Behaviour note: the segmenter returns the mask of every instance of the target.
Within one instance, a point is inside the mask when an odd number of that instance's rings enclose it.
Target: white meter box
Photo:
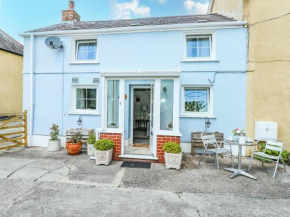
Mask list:
[[[276,122],[270,122],[256,121],[255,124],[255,138],[256,140],[277,139],[278,125]]]

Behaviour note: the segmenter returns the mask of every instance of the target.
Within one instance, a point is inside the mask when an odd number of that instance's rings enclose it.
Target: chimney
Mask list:
[[[80,16],[74,9],[75,7],[75,2],[74,0],[70,0],[69,3],[69,9],[67,10],[63,10],[62,13],[62,22],[79,22],[81,17]]]

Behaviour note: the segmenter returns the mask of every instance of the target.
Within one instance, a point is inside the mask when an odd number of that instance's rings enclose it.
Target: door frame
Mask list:
[[[134,113],[134,90],[137,89],[150,89],[150,85],[145,85],[143,84],[139,86],[137,85],[130,85],[130,90],[131,98],[129,97],[130,101],[131,99],[130,106],[130,136],[128,140],[129,140],[129,144],[133,144],[133,142],[134,136],[133,138],[134,132],[133,133],[134,129],[134,125],[133,121],[134,115],[133,117]],[[150,99],[151,101],[151,97],[150,95]],[[150,111],[151,113],[151,110]]]

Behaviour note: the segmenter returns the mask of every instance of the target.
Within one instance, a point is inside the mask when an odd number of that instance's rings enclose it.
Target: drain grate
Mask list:
[[[141,162],[136,162],[124,161],[121,166],[121,167],[136,168],[143,168],[150,169],[151,167],[151,163]]]

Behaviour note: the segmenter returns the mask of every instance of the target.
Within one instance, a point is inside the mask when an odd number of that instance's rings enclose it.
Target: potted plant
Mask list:
[[[101,164],[105,165],[109,165],[112,159],[113,149],[114,145],[115,145],[113,141],[108,139],[102,139],[95,142],[94,146],[96,150],[95,151],[96,165],[101,165]]]
[[[61,142],[59,138],[59,126],[55,124],[52,124],[52,127],[49,129],[51,130],[50,133],[51,140],[50,138],[48,146],[48,151],[52,152],[59,151],[61,148]]]
[[[245,144],[246,142],[246,132],[247,134],[246,130],[238,128],[237,128],[232,131],[234,136],[238,137],[239,144]]]
[[[111,123],[110,126],[110,128],[117,128],[116,123]]]
[[[68,154],[73,155],[78,155],[80,153],[82,146],[82,134],[78,131],[74,132],[71,136],[71,139],[66,143],[66,147]]]
[[[168,142],[163,145],[163,149],[165,152],[165,159],[166,169],[174,168],[179,170],[181,165],[182,155],[181,151],[182,151],[180,146],[178,143],[174,142]]]
[[[95,152],[94,145],[96,141],[96,137],[94,133],[90,133],[89,136],[88,140],[87,141],[87,152],[88,156],[94,156],[95,154]]]

